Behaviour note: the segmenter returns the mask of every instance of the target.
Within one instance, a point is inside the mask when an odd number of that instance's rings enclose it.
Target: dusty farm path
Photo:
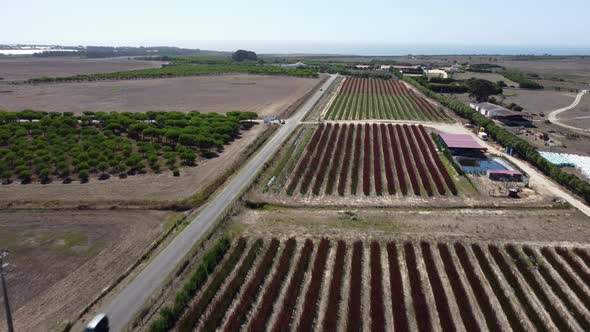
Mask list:
[[[182,232],[175,237],[172,242],[157,255],[114,299],[99,311],[108,314],[111,331],[122,331],[149,297],[160,287],[165,280],[185,257],[204,234],[221,218],[228,208],[242,193],[255,178],[263,165],[274,156],[282,144],[296,128],[304,117],[311,109],[337,77],[337,75],[332,75],[321,87],[276,133],[230,180],[225,186],[201,211]]]
[[[560,114],[576,107],[580,102],[584,94],[588,93],[588,90],[582,90],[575,98],[572,104],[568,106],[551,112],[548,116],[548,120],[552,123],[562,127],[574,130],[586,132],[590,132],[590,129],[584,129],[568,125],[563,123],[559,121],[558,116]]]

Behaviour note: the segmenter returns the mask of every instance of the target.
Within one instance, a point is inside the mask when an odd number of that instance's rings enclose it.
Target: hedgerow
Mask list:
[[[244,252],[247,242],[245,239],[241,238],[233,249],[230,255],[213,278],[211,282],[201,295],[197,302],[190,306],[184,316],[180,321],[178,325],[178,331],[191,331],[193,328],[201,318],[201,317],[223,283],[232,271],[238,262]]]
[[[86,81],[113,80],[123,80],[153,78],[158,78],[207,75],[227,73],[241,73],[271,75],[285,75],[303,77],[318,77],[318,73],[310,69],[295,69],[269,65],[243,64],[230,63],[226,64],[193,64],[182,62],[174,63],[160,67],[162,68],[142,69],[105,73],[87,74],[63,77],[44,77],[34,78],[27,81],[29,83],[75,82]]]
[[[149,332],[162,332],[167,331],[172,328],[186,309],[189,302],[201,288],[205,283],[210,275],[218,264],[223,258],[230,247],[230,239],[224,237],[219,240],[203,257],[202,261],[190,278],[183,286],[181,290],[176,295],[174,303],[171,307],[167,306],[161,309],[159,318],[152,322],[149,327]],[[246,242],[242,238],[240,241]]]

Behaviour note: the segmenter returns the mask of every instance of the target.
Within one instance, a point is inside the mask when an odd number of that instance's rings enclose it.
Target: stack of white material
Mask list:
[[[565,156],[575,164],[575,167],[579,169],[586,178],[590,178],[590,157],[586,156],[582,156],[573,154],[565,154]]]
[[[540,155],[550,162],[560,167],[565,166],[573,166],[580,170],[585,177],[590,179],[590,157],[571,154],[539,151]]]

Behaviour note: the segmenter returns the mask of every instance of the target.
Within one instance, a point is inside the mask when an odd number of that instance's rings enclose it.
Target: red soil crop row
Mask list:
[[[426,146],[423,140],[421,135],[416,126],[411,126],[411,129],[421,153],[425,160],[428,171],[431,177],[434,181],[437,188],[439,194],[444,195],[446,191],[443,183],[437,171],[437,169],[433,163]]]
[[[414,168],[410,160],[410,153],[408,150],[408,146],[405,137],[403,136],[401,126],[395,126],[396,131],[399,139],[399,145],[401,148],[402,153],[406,168],[406,170],[408,173],[414,194],[418,196],[420,195],[420,190],[417,178],[415,173]]]
[[[469,331],[479,331],[480,329],[473,312],[473,304],[469,303],[468,296],[463,284],[461,281],[459,274],[453,262],[451,254],[446,244],[440,243],[439,242],[438,247],[441,258],[452,289],[456,299],[462,302],[459,309],[465,328]]]
[[[412,243],[408,242],[404,246],[404,250],[406,258],[406,262],[410,283],[411,296],[413,300],[418,330],[423,332],[430,331],[433,329],[428,302],[426,301],[426,297],[423,290],[421,280],[420,273],[417,267],[417,263],[415,251]]]
[[[322,136],[318,144],[318,148],[316,153],[312,156],[305,173],[301,184],[300,191],[301,194],[306,194],[309,188],[309,186],[317,169],[319,165],[320,159],[324,150],[331,131],[332,127],[330,123],[328,123],[323,131]]]
[[[586,272],[582,265],[575,259],[567,249],[560,247],[556,247],[556,251],[570,266],[573,270],[588,287],[590,287],[590,273]]]
[[[292,180],[287,188],[287,192],[290,196],[294,192],[304,172],[307,168],[307,166],[318,145],[318,142],[322,134],[323,130],[323,126],[319,126],[315,131],[314,134],[308,144],[305,155],[301,160],[292,177]]]
[[[364,133],[364,147],[363,154],[364,152],[363,169],[363,193],[368,196],[371,191],[371,168],[370,170],[371,164],[370,160],[371,156],[371,127],[369,124],[365,124]]]
[[[259,291],[271,269],[273,260],[278,250],[280,243],[279,239],[273,238],[261,261],[258,265],[251,280],[249,281],[244,290],[238,303],[230,316],[224,329],[226,332],[239,330],[244,323],[248,313],[253,305],[256,301]]]
[[[285,247],[281,255],[273,278],[265,289],[261,302],[260,307],[252,319],[248,331],[260,331],[265,329],[269,318],[272,314],[273,307],[279,295],[282,286],[287,276],[296,245],[295,239],[291,238],[286,241]]]
[[[360,331],[362,328],[362,319],[361,308],[362,298],[361,294],[362,286],[362,273],[363,251],[363,245],[361,241],[356,241],[353,245],[352,259],[351,263],[350,276],[349,299],[348,304],[348,310],[347,331],[352,332]]]
[[[509,324],[513,331],[518,332],[526,332],[525,328],[509,299],[503,291],[500,281],[492,269],[489,261],[480,247],[476,245],[472,245],[472,249],[480,267],[482,270],[484,275],[490,284],[491,288],[499,302],[503,311],[506,315]]]
[[[590,255],[586,250],[579,248],[574,248],[574,253],[576,253],[585,263],[588,268],[590,268]]]
[[[497,247],[493,245],[489,245],[488,248],[492,257],[498,266],[504,277],[514,291],[523,308],[536,330],[541,331],[548,330],[540,316],[535,310],[532,304],[529,296],[528,296],[516,277],[506,260]]]
[[[365,78],[351,77],[347,77],[343,83],[339,93],[370,93],[393,94],[412,94],[413,92],[402,82],[391,79],[387,80],[383,79]]]
[[[590,322],[586,320],[584,316],[580,311],[577,305],[570,300],[568,296],[559,283],[548,270],[547,267],[542,264],[537,264],[537,270],[543,278],[549,287],[561,301],[575,320],[577,321],[584,331],[590,331]],[[522,248],[524,253],[532,260],[538,263],[537,258],[533,250],[529,247],[526,246]]]
[[[383,190],[382,186],[381,167],[381,152],[379,134],[379,128],[377,124],[373,124],[372,133],[373,131],[373,166],[374,172],[375,190],[378,195],[382,195]]]
[[[272,330],[274,332],[279,332],[286,331],[291,329],[292,315],[299,295],[301,291],[302,285],[306,271],[307,271],[313,248],[313,244],[311,240],[306,240],[301,252],[301,256],[296,266],[293,274],[291,278],[279,313],[275,324]]]
[[[465,273],[468,281],[473,291],[475,298],[479,305],[483,314],[487,326],[490,331],[499,331],[503,329],[496,316],[489,298],[479,278],[464,246],[456,242],[454,246],[457,255]]]
[[[418,149],[416,148],[416,144],[408,127],[405,123],[402,127],[406,135],[410,150],[416,152],[414,155],[414,162],[419,174],[423,185],[426,191],[428,196],[432,196],[433,192],[427,172],[419,153]]]
[[[426,142],[429,150],[434,159],[439,171],[442,175],[445,181],[447,186],[451,191],[453,195],[457,195],[458,193],[457,189],[448,172],[439,157],[437,153],[433,142],[428,135],[426,131],[422,125],[418,126],[423,138]]]
[[[438,314],[443,332],[452,332],[457,330],[450,310],[448,299],[444,290],[444,287],[440,278],[439,272],[435,264],[430,245],[426,242],[421,242],[421,248],[428,277],[432,288]]]
[[[529,265],[518,252],[515,246],[509,245],[505,247],[507,252],[513,261],[516,267],[520,272],[547,312],[548,312],[559,331],[573,331],[567,323],[565,319],[560,315],[559,311],[555,306],[543,287],[533,275]]]
[[[401,191],[404,196],[407,195],[407,186],[404,172],[402,166],[402,155],[398,144],[395,139],[393,125],[390,124],[387,126],[390,139],[390,146],[391,146],[395,163],[396,172]]]
[[[429,118],[436,119],[441,119],[442,117],[437,112],[433,105],[428,102],[423,98],[422,97],[411,94],[410,96],[409,94],[409,99],[415,103],[419,108],[422,111],[427,113]]]
[[[384,157],[384,165],[387,184],[387,189],[389,194],[391,195],[395,194],[395,184],[393,174],[391,159],[388,146],[387,133],[386,125],[381,123],[380,127],[381,137],[382,152]]]
[[[384,329],[386,325],[385,318],[383,296],[382,276],[381,253],[379,242],[373,241],[370,248],[370,258],[371,280],[370,304],[371,326],[371,331],[378,331]]]
[[[332,156],[333,151],[337,144],[337,140],[338,134],[340,130],[339,124],[336,124],[333,129],[330,136],[326,149],[323,154],[322,157],[312,190],[313,195],[319,195],[321,187],[324,181],[325,175],[330,163]]]
[[[353,143],[353,139],[355,132],[355,125],[350,125],[350,129],[348,134],[346,142],[346,148],[343,159],[342,163],[342,167],[340,173],[338,185],[338,191],[339,195],[343,196],[345,192],[346,185],[348,177],[349,168],[352,151]]]
[[[578,297],[588,310],[590,310],[590,296],[579,285],[574,278],[566,268],[557,258],[549,248],[545,247],[540,250],[542,255],[545,259],[558,273],[572,290],[574,294]]]
[[[345,261],[346,245],[344,241],[340,240],[338,242],[334,266],[329,291],[328,302],[323,323],[323,330],[327,332],[334,332],[338,330],[338,326],[339,310],[342,297],[341,294],[341,290],[343,281]]]
[[[358,186],[358,182],[359,170],[361,146],[362,126],[361,124],[357,124],[355,141],[354,148],[354,154],[351,172],[351,193],[356,196]]]
[[[246,249],[247,241],[245,238],[240,238],[227,259],[212,278],[212,282],[205,288],[197,302],[190,306],[178,325],[178,331],[185,332],[192,331],[203,315],[223,283],[233,270]]]
[[[333,193],[334,185],[337,178],[337,174],[338,168],[341,163],[341,158],[343,153],[346,146],[344,141],[348,142],[346,135],[348,130],[348,125],[342,125],[342,127],[339,134],[337,147],[334,153],[334,157],[329,171],[328,176],[325,193],[329,195]]]
[[[312,271],[310,284],[306,293],[302,312],[299,320],[299,324],[296,331],[302,332],[311,331],[313,326],[314,321],[317,315],[321,286],[323,281],[327,258],[329,251],[329,241],[324,238],[320,242],[313,266]]]
[[[214,305],[203,323],[202,330],[209,331],[215,331],[222,321],[226,313],[242,286],[262,247],[263,241],[258,238],[252,246],[233,278],[228,284],[223,293]]]
[[[397,247],[395,243],[391,242],[387,244],[388,259],[390,278],[391,295],[393,316],[394,320],[394,331],[409,331],[409,326],[407,316],[407,311],[404,299],[404,288],[399,261],[399,256]]]

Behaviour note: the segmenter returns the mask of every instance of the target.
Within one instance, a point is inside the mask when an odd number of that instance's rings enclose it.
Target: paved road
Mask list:
[[[590,129],[584,129],[568,125],[560,122],[558,118],[557,117],[559,114],[574,108],[578,105],[582,98],[584,94],[585,94],[589,91],[587,90],[582,90],[576,97],[573,103],[572,104],[568,106],[551,112],[548,116],[548,120],[552,123],[562,127],[580,131],[589,132],[590,132]]]
[[[144,270],[106,306],[100,310],[108,315],[112,331],[122,331],[128,323],[152,294],[162,285],[164,281],[191,250],[193,246],[227,210],[230,205],[241,195],[243,191],[255,178],[258,172],[265,163],[273,157],[281,145],[294,130],[306,114],[320,98],[335,79],[337,75],[332,75],[323,85],[321,91],[317,91],[275,134],[260,150],[257,154],[248,161],[221,191],[212,199],[180,234],[146,266]]]

